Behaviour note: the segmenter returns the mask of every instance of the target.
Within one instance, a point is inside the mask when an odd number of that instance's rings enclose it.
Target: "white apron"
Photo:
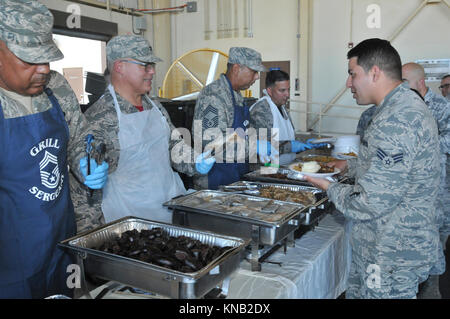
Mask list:
[[[187,193],[181,180],[177,173],[173,171],[170,165],[169,145],[170,129],[164,117],[155,104],[148,98],[153,105],[153,109],[124,115],[120,110],[115,92],[111,84],[108,88],[113,98],[119,122],[119,131],[120,155],[117,170],[108,176],[108,180],[103,190],[102,208],[106,223],[127,216],[134,216],[162,222],[172,223],[172,212],[161,205],[173,197]]]
[[[289,117],[283,106],[282,105],[282,109],[286,114],[287,120],[283,117],[278,108],[273,102],[270,97],[264,89],[265,96],[260,99],[266,99],[270,106],[271,111],[273,119],[273,128],[278,128],[279,130],[278,136],[280,141],[286,141],[286,140],[290,141],[295,140],[295,132],[292,124]],[[279,164],[284,165],[288,164],[295,160],[296,156],[296,153],[288,153],[280,155],[280,160]]]

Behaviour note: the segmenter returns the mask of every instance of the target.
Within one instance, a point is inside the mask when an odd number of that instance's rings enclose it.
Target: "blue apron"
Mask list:
[[[57,247],[57,243],[74,235],[76,230],[73,206],[69,192],[69,181],[66,156],[69,132],[61,107],[50,89],[44,89],[53,107],[44,112],[16,118],[4,119],[3,110],[0,103],[0,298],[44,298],[50,295],[59,294],[72,295],[72,291],[67,286],[67,266],[73,262],[69,255]]]
[[[208,174],[208,189],[217,190],[220,185],[227,185],[240,180],[243,175],[249,172],[249,163],[215,163],[213,167]],[[225,77],[227,80],[232,98],[234,113],[233,128],[236,132],[236,129],[241,128],[245,133],[248,127],[250,117],[249,106],[241,105],[243,106],[238,106],[236,102],[231,84],[228,78]]]

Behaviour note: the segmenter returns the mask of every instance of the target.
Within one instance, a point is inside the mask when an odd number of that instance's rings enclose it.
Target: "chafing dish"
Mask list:
[[[227,192],[242,192],[254,196],[261,196],[258,190],[266,187],[270,187],[293,191],[311,192],[314,195],[315,201],[306,206],[309,208],[301,210],[301,212],[304,216],[302,220],[302,225],[312,225],[321,214],[328,211],[327,209],[329,205],[328,199],[325,192],[317,188],[310,186],[286,184],[281,184],[262,182],[244,181],[240,181],[226,186],[221,186],[221,190]]]
[[[252,249],[255,253],[252,262],[252,270],[259,270],[260,266],[257,261],[257,252],[259,245],[267,245],[271,246],[283,240],[288,240],[290,245],[294,242],[293,233],[304,220],[306,216],[300,212],[308,210],[308,206],[298,203],[285,202],[252,196],[244,194],[228,194],[224,192],[208,190],[197,191],[197,192],[173,199],[163,204],[174,211],[174,223],[210,230],[219,233],[251,239]]]
[[[268,183],[260,182],[244,181],[240,181],[229,185],[224,186],[220,186],[220,190],[226,192],[241,192],[248,195],[264,197],[260,191],[266,188],[271,188],[295,192],[301,192],[306,193],[307,201],[301,203],[306,206],[312,206],[321,200],[326,196],[325,192],[317,188],[311,186],[297,185],[286,184]],[[277,199],[285,202],[292,203],[292,201]]]
[[[129,216],[115,221],[93,230],[62,241],[59,245],[77,256],[83,278],[85,274],[89,275],[94,278],[99,278],[120,283],[126,285],[173,298],[198,298],[203,296],[221,283],[229,282],[229,277],[239,266],[243,249],[249,244],[249,240],[218,234],[212,232],[196,230],[189,228]],[[133,259],[97,250],[101,244],[118,236],[126,231],[135,229],[139,231],[143,229],[151,229],[157,227],[162,228],[170,237],[186,236],[200,241],[205,244],[222,247],[232,247],[199,271],[191,273],[185,273]]]

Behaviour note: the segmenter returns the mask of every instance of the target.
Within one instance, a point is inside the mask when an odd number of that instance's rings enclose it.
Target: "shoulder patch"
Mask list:
[[[377,151],[377,156],[382,162],[384,166],[384,167],[389,168],[393,167],[395,164],[403,161],[403,153],[400,153],[392,156],[388,154],[380,148],[378,148]]]
[[[218,110],[210,105],[203,111],[202,127],[205,129],[216,127],[218,127],[219,118],[218,114]]]

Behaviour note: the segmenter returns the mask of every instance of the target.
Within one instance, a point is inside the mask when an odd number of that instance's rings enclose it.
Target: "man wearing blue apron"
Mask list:
[[[249,171],[249,160],[252,156],[249,145],[250,142],[247,133],[250,121],[249,112],[249,106],[244,105],[244,99],[239,91],[249,88],[259,77],[259,72],[263,72],[267,69],[262,65],[260,53],[252,49],[243,47],[231,47],[229,53],[227,69],[226,74],[221,74],[219,78],[204,88],[200,93],[195,106],[193,129],[194,143],[201,141],[202,149],[212,141],[208,140],[209,132],[216,132],[222,135],[224,143],[228,138],[229,132],[233,131],[237,133],[237,139],[242,141],[245,148],[245,160],[239,159],[238,155],[233,158],[227,158],[228,146],[223,146],[223,152],[219,155],[222,159],[217,161],[207,176],[199,176],[193,180],[197,188],[217,189],[221,185],[226,185],[237,181]],[[258,155],[266,157],[275,152],[268,141],[257,140],[255,147]],[[218,140],[217,136],[213,136]]]
[[[79,133],[87,126],[75,97],[69,85],[62,76],[49,70],[49,62],[58,60],[64,57],[52,40],[53,17],[46,7],[36,1],[29,2],[5,0],[0,3],[0,199],[0,298],[43,298],[56,294],[71,295],[74,287],[67,284],[67,266],[74,262],[62,249],[58,248],[57,243],[74,235],[76,231],[73,207],[69,192],[68,163],[76,170],[82,154],[75,138],[68,133]]]

